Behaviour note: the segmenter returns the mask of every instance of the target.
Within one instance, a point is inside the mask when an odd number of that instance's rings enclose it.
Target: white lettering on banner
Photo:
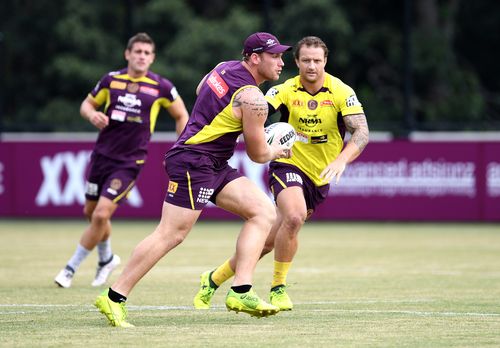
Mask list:
[[[486,180],[487,192],[488,196],[495,197],[499,197],[500,195],[500,163],[494,162],[490,162],[487,166]]]
[[[36,197],[35,201],[37,206],[45,206],[51,204],[58,206],[65,205],[71,205],[76,201],[80,204],[84,204],[84,182],[82,178],[89,159],[90,151],[81,151],[76,154],[69,152],[65,152],[59,153],[52,157],[45,156],[41,158],[40,163],[42,169],[44,180]],[[68,179],[64,188],[61,188],[61,176],[66,168],[68,175]]]
[[[4,192],[5,191],[3,183],[3,174],[4,166],[3,162],[0,162],[0,194],[1,196]]]
[[[419,162],[415,161],[409,163],[405,158],[395,162],[355,162],[347,168],[339,185],[333,185],[329,195],[335,196],[344,195],[385,196],[389,197],[398,196],[424,196],[428,197],[453,196],[476,197],[475,163],[471,162],[447,162],[441,159],[435,161],[428,159]]]
[[[48,156],[44,156],[40,159],[40,163],[43,175],[43,181],[35,199],[36,206],[46,206],[50,205],[61,206],[69,206],[75,204],[83,205],[85,200],[85,170],[90,158],[90,151],[80,151],[76,153],[70,152],[63,152],[55,154],[53,157]],[[130,193],[128,199],[129,204],[135,207],[142,207],[143,199],[135,186]],[[61,178],[65,171],[68,176],[63,188]]]

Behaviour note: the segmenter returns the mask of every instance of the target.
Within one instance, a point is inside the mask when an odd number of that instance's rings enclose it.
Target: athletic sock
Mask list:
[[[245,293],[249,291],[252,287],[252,285],[246,284],[247,285],[232,286],[231,288],[234,292],[239,293]]]
[[[107,240],[99,242],[97,245],[98,254],[99,260],[99,264],[103,263],[103,261],[105,265],[106,261],[107,261],[112,259],[113,255],[111,247],[111,238],[108,238]]]
[[[231,267],[230,266],[229,259],[228,259],[214,271],[211,274],[211,280],[217,287],[219,286],[227,280],[231,278],[235,274]]]
[[[72,270],[76,271],[80,265],[89,254],[91,250],[88,250],[79,244],[78,245],[73,255],[70,259],[67,264],[67,267],[71,268]]]
[[[127,299],[128,298],[124,296],[115,291],[111,288],[109,288],[108,292],[108,296],[110,300],[117,303],[121,303],[126,301]]]
[[[101,268],[102,267],[106,265],[112,261],[114,257],[114,255],[111,255],[109,259],[105,261],[99,261],[98,264]]]
[[[274,263],[274,268],[273,279],[272,283],[271,288],[273,288],[279,285],[286,285],[286,280],[289,269],[291,265],[291,262],[280,262],[275,260]]]

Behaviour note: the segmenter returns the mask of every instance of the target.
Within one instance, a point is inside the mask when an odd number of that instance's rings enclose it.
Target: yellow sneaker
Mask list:
[[[292,310],[293,306],[293,304],[290,298],[286,292],[286,286],[284,285],[279,285],[277,286],[272,288],[270,292],[270,303],[278,307],[283,311]]]
[[[114,302],[110,300],[107,294],[108,290],[106,290],[99,295],[95,301],[94,305],[98,308],[101,313],[105,315],[108,320],[110,325],[117,327],[135,327],[126,321],[127,311],[125,306],[125,302],[119,303]]]
[[[211,300],[217,288],[212,286],[210,282],[210,277],[213,272],[209,271],[205,271],[201,276],[200,283],[200,288],[198,292],[195,296],[193,300],[194,307],[197,309],[209,309]]]
[[[244,312],[252,316],[259,317],[265,317],[277,314],[280,309],[274,305],[266,303],[266,302],[259,298],[257,294],[252,289],[245,293],[237,293],[230,289],[226,297],[226,308],[231,311],[240,312]]]

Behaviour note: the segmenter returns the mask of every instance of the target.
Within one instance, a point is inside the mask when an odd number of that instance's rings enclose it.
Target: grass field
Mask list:
[[[91,304],[101,290],[90,287],[98,257],[95,252],[81,265],[71,289],[58,289],[53,282],[53,278],[71,255],[85,225],[82,221],[18,221],[2,220],[0,226],[0,347],[64,346],[69,347],[167,347],[360,347],[500,347],[500,225],[451,224],[341,223],[308,223],[301,232],[299,252],[289,275],[289,293],[296,304],[293,311],[280,313],[274,317],[258,319],[224,310],[224,297],[230,284],[223,284],[213,299],[214,307],[207,311],[195,311],[190,303],[197,290],[200,273],[219,264],[231,255],[240,223],[199,222],[186,241],[166,257],[142,280],[129,297],[129,320],[137,327],[125,329],[109,327],[104,318]],[[114,225],[113,249],[126,261],[136,243],[153,230],[155,221],[116,221]],[[256,271],[254,287],[261,296],[267,297],[272,274],[272,256],[260,261]],[[122,265],[112,279],[122,270]]]

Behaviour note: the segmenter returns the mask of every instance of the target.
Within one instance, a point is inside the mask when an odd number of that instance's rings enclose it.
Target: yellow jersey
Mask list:
[[[325,73],[325,80],[322,88],[314,95],[309,94],[302,85],[299,76],[290,79],[279,85],[272,87],[266,94],[266,99],[273,108],[281,112],[280,122],[287,122],[293,126],[297,133],[297,140],[293,146],[293,156],[289,159],[279,159],[275,161],[294,165],[302,171],[318,186],[327,184],[319,176],[326,166],[336,158],[343,148],[345,128],[342,117],[349,115],[364,113],[361,103],[359,102],[353,89],[332,75]]]

